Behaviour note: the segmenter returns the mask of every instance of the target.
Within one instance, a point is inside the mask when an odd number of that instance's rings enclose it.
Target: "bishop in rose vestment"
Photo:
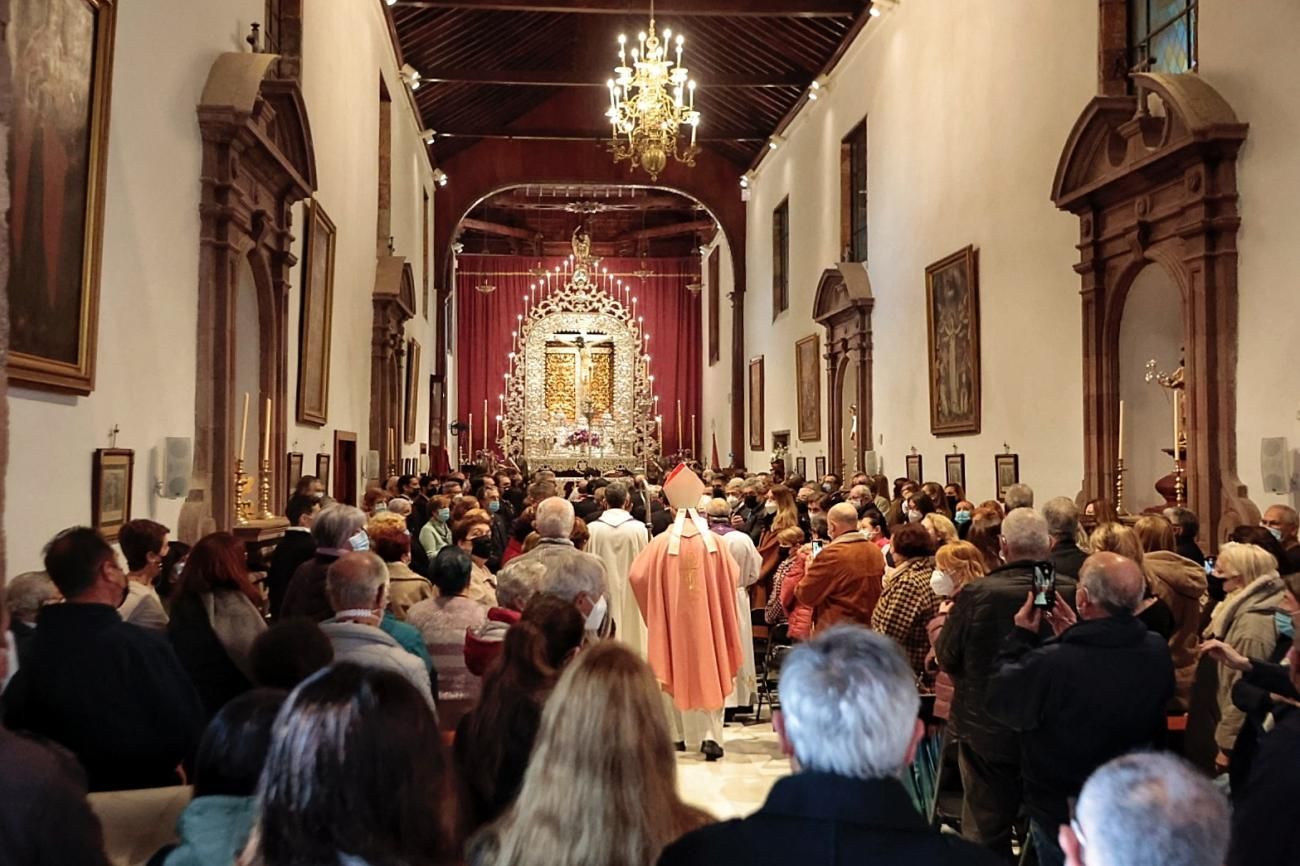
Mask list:
[[[738,567],[719,537],[712,533],[694,507],[705,487],[698,477],[681,465],[668,478],[663,488],[676,512],[674,526],[651,541],[634,561],[628,578],[647,626],[649,663],[671,703],[669,710],[677,743],[698,742],[709,761],[722,757],[723,707],[742,662],[735,596],[738,580]]]

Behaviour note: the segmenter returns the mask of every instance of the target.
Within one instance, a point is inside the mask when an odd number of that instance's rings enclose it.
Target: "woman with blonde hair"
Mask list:
[[[1278,572],[1278,563],[1274,556],[1258,546],[1231,542],[1220,548],[1213,574],[1223,579],[1227,596],[1217,608],[1203,636],[1207,639],[1221,641],[1246,658],[1267,659],[1273,653],[1277,640],[1275,617],[1287,590]],[[1245,713],[1233,704],[1233,689],[1241,673],[1221,662],[1201,670],[1201,675],[1213,678],[1215,706],[1205,708],[1212,713],[1214,744],[1218,748],[1214,763],[1217,772],[1228,770],[1236,740],[1245,719]],[[1189,740],[1195,730],[1208,728],[1210,721],[1194,707],[1188,733]],[[1197,689],[1208,688],[1206,681],[1198,678]]]
[[[1157,594],[1150,574],[1146,569],[1144,551],[1138,535],[1134,530],[1119,523],[1103,523],[1095,528],[1089,537],[1089,546],[1092,553],[1103,552],[1113,552],[1132,560],[1143,568],[1146,580],[1143,602],[1136,615],[1150,630],[1169,640],[1175,632],[1176,624],[1172,610]]]
[[[922,520],[922,524],[928,529],[937,547],[960,540],[956,525],[946,516],[937,511],[927,515]]]
[[[651,866],[668,843],[712,820],[707,814],[683,803],[676,790],[676,762],[661,693],[650,668],[630,650],[610,640],[583,651],[567,669],[546,703],[536,743],[518,797],[504,816],[470,841],[467,861],[474,866]]]
[[[781,562],[778,536],[781,531],[793,527],[803,528],[806,537],[811,535],[807,521],[801,521],[794,494],[789,488],[782,485],[774,485],[768,492],[764,509],[766,513],[763,519],[768,523],[757,546],[761,558],[760,577],[750,590],[753,609],[764,609],[768,598],[771,596],[775,573]]]
[[[1145,515],[1137,521],[1134,530],[1143,552],[1142,567],[1150,587],[1170,611],[1173,623],[1173,632],[1168,639],[1176,676],[1176,697],[1179,710],[1186,710],[1197,664],[1202,599],[1207,591],[1206,573],[1201,565],[1176,553],[1177,537],[1171,523],[1160,515]]]
[[[942,598],[937,614],[927,623],[927,632],[931,648],[927,661],[927,668],[938,671],[934,685],[936,697],[934,712],[936,718],[946,720],[950,711],[954,688],[952,677],[938,668],[933,649],[957,594],[966,585],[984,576],[987,572],[984,554],[971,542],[959,541],[943,545],[935,554],[935,567],[931,577],[931,589]]]

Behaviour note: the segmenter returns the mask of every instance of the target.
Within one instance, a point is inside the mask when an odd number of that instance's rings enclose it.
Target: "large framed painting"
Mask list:
[[[749,445],[752,450],[762,450],[764,446],[764,356],[759,356],[750,360],[749,369]]]
[[[418,399],[420,380],[421,350],[420,344],[412,338],[408,345],[406,368],[405,386],[406,394],[404,404],[404,443],[409,444],[415,444],[417,437]]]
[[[929,360],[931,431],[934,435],[979,433],[981,428],[981,392],[977,268],[977,253],[973,246],[968,246],[926,268],[926,304]]]
[[[92,526],[110,542],[116,540],[122,526],[131,519],[131,509],[134,453],[131,449],[96,449],[93,456],[92,477]]]
[[[819,337],[815,334],[799,340],[796,344],[796,369],[798,428],[798,433],[800,441],[815,441],[821,439],[821,399],[819,359]]]
[[[327,422],[336,228],[317,200],[309,199],[305,204],[306,233],[301,295],[299,339],[297,419],[299,423],[322,426]]]
[[[115,0],[14,0],[7,32],[13,78],[9,91],[13,100],[10,171],[10,272],[8,286],[10,333],[9,377],[12,384],[86,395],[94,388],[108,137],[116,7]]]

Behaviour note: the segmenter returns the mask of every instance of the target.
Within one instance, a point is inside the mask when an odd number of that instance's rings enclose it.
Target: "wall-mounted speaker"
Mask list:
[[[1265,492],[1276,494],[1285,494],[1290,492],[1290,480],[1291,476],[1288,464],[1289,454],[1286,437],[1267,437],[1261,439],[1260,456],[1262,481]]]
[[[186,497],[189,489],[193,458],[193,440],[188,437],[166,437],[164,442],[162,468],[162,498],[177,499]]]

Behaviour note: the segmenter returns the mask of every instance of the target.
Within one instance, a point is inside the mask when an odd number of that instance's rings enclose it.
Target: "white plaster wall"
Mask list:
[[[1201,0],[1200,72],[1233,107],[1239,119],[1250,124],[1249,136],[1239,155],[1238,174],[1242,222],[1239,234],[1239,353],[1237,377],[1237,435],[1239,474],[1253,500],[1262,507],[1284,498],[1263,492],[1259,445],[1262,437],[1286,436],[1293,451],[1300,446],[1300,393],[1295,372],[1300,365],[1300,343],[1295,339],[1300,319],[1297,287],[1300,277],[1300,218],[1295,207],[1300,185],[1300,78],[1294,70],[1295,34],[1300,32],[1300,5],[1290,0],[1253,0],[1248,4],[1224,0]],[[1293,487],[1291,504],[1299,502]]]
[[[1081,326],[1074,217],[1058,212],[1047,197],[1061,148],[1076,117],[1095,91],[1097,4],[1028,0],[906,0],[896,10],[871,22],[832,75],[830,93],[800,114],[783,145],[764,160],[754,185],[748,211],[746,355],[766,354],[766,432],[796,428],[794,341],[820,329],[810,319],[818,276],[837,259],[839,243],[839,147],[841,139],[866,115],[869,141],[869,270],[876,299],[874,318],[874,446],[889,476],[903,475],[904,456],[913,445],[924,455],[926,476],[943,481],[943,458],[955,442],[966,455],[968,488],[977,500],[994,496],[993,457],[1006,442],[1021,458],[1022,479],[1048,495],[1077,493],[1082,474]],[[929,434],[924,267],[970,243],[979,249],[984,432],[976,436],[935,438]],[[790,197],[791,308],[773,323],[771,304],[771,213],[786,195]],[[823,441],[800,445],[810,463],[827,448]],[[767,448],[748,454],[750,467],[767,465]],[[829,396],[823,387],[823,436]]]
[[[9,391],[11,456],[5,481],[10,504],[4,515],[11,574],[39,567],[41,546],[60,528],[89,521],[92,450],[109,445],[109,429],[119,425],[118,446],[136,449],[132,516],[153,518],[175,528],[182,502],[153,496],[155,452],[168,436],[193,437],[201,146],[195,110],[213,60],[222,52],[244,50],[250,22],[263,19],[263,0],[137,0],[119,5],[108,163],[96,389],[84,399],[14,388]],[[368,446],[370,297],[374,279],[378,75],[382,72],[394,97],[394,231],[398,254],[411,257],[420,283],[420,183],[430,185],[430,170],[398,76],[381,5],[377,0],[333,0],[328,4],[308,4],[304,38],[304,91],[315,144],[321,199],[338,228],[329,426],[322,428],[294,426],[299,266],[290,291],[289,448],[306,452],[306,469],[313,467],[316,450],[331,451],[334,428],[357,431],[362,454]],[[407,328],[424,346],[425,383],[432,354],[433,323],[420,316]],[[428,394],[421,388],[419,441],[426,438]],[[294,229],[302,236],[301,208],[297,208]]]
[[[700,297],[701,304],[703,377],[701,394],[702,446],[701,457],[706,463],[711,460],[712,437],[716,437],[720,463],[724,468],[732,463],[731,440],[731,356],[732,306],[728,296],[734,291],[733,252],[723,233],[719,231],[701,258],[705,288]],[[708,261],[715,248],[719,253],[719,361],[709,365],[709,314],[708,299],[710,291]]]

